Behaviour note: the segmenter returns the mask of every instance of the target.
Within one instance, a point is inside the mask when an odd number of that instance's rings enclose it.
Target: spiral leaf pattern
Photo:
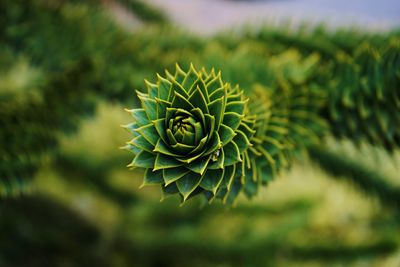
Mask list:
[[[205,69],[197,70],[192,64],[186,73],[177,64],[174,76],[167,71],[165,78],[158,75],[156,84],[146,81],[147,93],[136,92],[141,103],[141,108],[128,110],[135,122],[124,126],[131,132],[134,137],[125,147],[135,155],[130,167],[137,167],[145,169],[143,186],[157,184],[161,185],[165,196],[173,194],[179,194],[183,201],[196,194],[215,195],[223,182],[231,181],[235,172],[235,164],[244,161],[246,150],[251,146],[250,141],[255,132],[253,128],[256,120],[247,114],[247,102],[238,86],[232,88],[230,84],[222,81],[221,74],[214,71],[208,73]]]

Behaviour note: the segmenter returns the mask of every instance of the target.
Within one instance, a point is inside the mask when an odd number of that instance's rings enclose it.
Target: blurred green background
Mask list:
[[[142,181],[143,173],[126,169],[132,155],[119,149],[131,136],[119,126],[132,120],[124,109],[138,106],[134,90],[144,88],[143,79],[152,80],[166,68],[172,70],[176,61],[186,68],[191,63],[222,69],[225,79],[249,91],[259,83],[272,88],[283,81],[292,84],[309,83],[318,87],[337,78],[330,72],[334,56],[344,51],[350,55],[362,44],[378,48],[399,37],[399,30],[369,32],[351,28],[334,30],[302,24],[294,28],[289,25],[277,27],[243,27],[205,37],[187,33],[178,25],[173,25],[163,11],[136,0],[97,1],[93,0],[0,0],[0,79],[1,175],[7,178],[0,186],[0,266],[294,266],[400,266],[400,155],[398,150],[385,149],[352,140],[328,138],[326,148],[359,164],[359,169],[379,179],[366,182],[360,177],[344,172],[337,175],[324,171],[304,152],[292,168],[281,173],[280,177],[261,190],[256,198],[249,200],[241,197],[233,209],[218,203],[203,207],[194,199],[180,208],[179,199],[169,198],[160,202],[161,190],[157,187],[138,188]]]

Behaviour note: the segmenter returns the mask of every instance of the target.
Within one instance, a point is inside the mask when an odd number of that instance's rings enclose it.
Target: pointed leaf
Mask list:
[[[171,82],[164,78],[158,75],[158,98],[165,101],[168,101],[168,97],[171,90],[172,84]]]
[[[178,157],[182,156],[178,154],[173,152],[161,139],[159,139],[154,149],[154,152],[158,152],[167,156],[174,157]]]
[[[208,155],[212,153],[217,151],[218,149],[222,147],[221,142],[219,136],[217,132],[215,132],[212,136],[208,144],[207,145],[207,150],[206,150],[204,155]]]
[[[178,93],[175,93],[174,97],[172,101],[172,108],[180,108],[189,111],[193,109],[194,107],[185,97]]]
[[[146,125],[136,129],[136,133],[137,132],[141,135],[149,142],[154,146],[155,146],[157,142],[160,137],[155,128],[153,124],[152,123],[147,125]]]
[[[155,160],[154,167],[154,171],[164,169],[172,168],[180,166],[184,165],[183,164],[172,157],[170,156],[168,156],[158,153]]]
[[[147,169],[145,170],[144,179],[142,185],[139,187],[142,187],[150,185],[154,185],[163,184],[164,182],[162,174],[162,171],[157,171],[153,172],[151,169]]]
[[[141,96],[140,95],[138,96],[141,102],[142,106],[142,107],[145,111],[149,120],[153,120],[157,119],[157,104],[155,100],[147,97]]]
[[[226,112],[224,113],[223,124],[224,124],[228,126],[235,131],[238,128],[242,118],[244,116],[234,112]]]
[[[204,177],[201,182],[200,185],[203,189],[213,192],[214,196],[216,193],[216,192],[222,181],[224,176],[224,169],[218,169],[216,170],[207,170],[207,171],[204,175]]]
[[[194,64],[190,64],[190,66],[189,70],[186,75],[182,83],[182,87],[189,91],[189,90],[195,82],[198,79],[199,75],[195,69],[193,65]]]
[[[153,122],[154,126],[158,134],[164,142],[164,143],[168,144],[169,142],[166,131],[165,124],[165,119],[159,119],[154,121]]]
[[[156,96],[157,98],[158,92],[158,87],[157,85],[150,82],[146,80],[145,79],[145,83],[148,91],[149,98],[154,99]]]
[[[151,153],[152,151],[153,153],[154,146],[146,140],[143,136],[140,135],[131,140],[130,144],[131,144],[139,148],[139,149],[147,151]]]
[[[135,122],[139,127],[145,125],[149,124],[149,121],[146,112],[143,110],[145,109],[130,109],[132,110],[127,110],[131,115],[134,119]]]
[[[206,99],[199,87],[196,87],[196,88],[189,98],[189,102],[191,103],[193,107],[197,107],[201,109],[204,114],[209,114],[209,111],[207,105]],[[190,108],[189,110],[191,110]]]
[[[193,162],[186,165],[186,167],[196,173],[202,174],[204,173],[211,158],[211,156],[206,156],[208,157],[202,157],[198,159]]]
[[[165,118],[166,116],[166,109],[170,107],[171,107],[171,103],[168,102],[158,98],[155,98],[157,105],[157,118],[160,119]]]
[[[229,127],[223,124],[221,124],[219,131],[219,133],[218,131],[220,137],[222,146],[224,146],[228,143],[233,140],[234,136],[236,135],[234,131]]]
[[[127,166],[132,167],[149,168],[153,168],[155,163],[155,159],[156,159],[154,154],[145,151],[141,151],[136,155],[134,159],[130,165]]]
[[[233,140],[237,145],[239,149],[239,153],[241,154],[251,145],[250,142],[246,136],[242,131],[238,130],[236,131],[236,135]]]
[[[211,94],[209,96],[210,101],[213,101],[222,97],[225,97],[226,95],[226,89],[223,87],[220,88],[216,90]]]
[[[217,99],[212,102],[208,104],[208,107],[210,114],[211,115],[215,117],[215,128],[218,132],[219,128],[219,127],[222,122],[222,118],[225,111],[224,110],[224,97],[220,97],[222,98]]]
[[[228,166],[236,163],[240,161],[241,161],[241,159],[238,147],[237,146],[233,141],[232,141],[223,147],[225,158],[224,166]]]
[[[197,188],[200,183],[202,179],[201,175],[190,172],[181,178],[176,181],[176,184],[180,193],[181,193],[185,201],[193,191]]]
[[[243,114],[246,102],[244,101],[234,101],[232,102],[228,102],[225,109],[225,112],[234,112],[239,114]]]
[[[166,185],[168,185],[174,182],[179,179],[191,171],[184,167],[176,167],[178,168],[164,169],[163,172],[163,176],[165,184]]]
[[[192,146],[180,143],[176,143],[176,144],[170,146],[175,150],[173,151],[177,151],[179,154],[183,155],[187,155],[192,152],[195,148],[195,146]]]
[[[221,148],[216,151],[212,153],[212,157],[210,162],[208,166],[209,169],[221,169],[225,167],[224,165],[225,159],[225,157],[224,150]]]
[[[206,84],[208,92],[208,95],[211,96],[213,93],[221,88],[223,88],[223,82],[222,82],[220,73],[218,73],[213,79]],[[210,101],[212,101],[211,98],[210,99]]]
[[[177,144],[177,141],[172,132],[170,129],[168,129],[166,130],[167,134],[167,137],[169,142],[168,142],[172,147]]]
[[[175,183],[172,183],[167,186],[163,186],[162,188],[163,196],[162,200],[167,197],[175,194],[179,193],[179,191]]]
[[[182,84],[183,81],[187,74],[186,75],[186,71],[185,73],[177,63],[176,65],[176,71],[174,76],[174,80],[178,81],[177,82],[177,83]]]
[[[234,179],[236,167],[236,165],[230,165],[232,166],[227,166],[225,167],[224,178],[223,180],[226,187],[229,192]]]

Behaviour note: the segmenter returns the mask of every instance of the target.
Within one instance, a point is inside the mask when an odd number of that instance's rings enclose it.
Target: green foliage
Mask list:
[[[328,107],[327,105],[325,112],[332,126],[332,130],[334,135],[341,138],[346,137],[357,143],[364,141],[384,147],[388,150],[391,151],[400,146],[400,107],[400,43],[398,38],[394,38],[386,44],[379,47],[375,47],[367,43],[361,44],[354,52],[354,57],[352,58],[344,54],[338,54],[336,65],[333,67],[334,71],[340,79],[333,79],[327,84],[330,90]]]
[[[244,191],[249,197],[256,193],[259,184],[265,184],[284,168],[289,166],[294,155],[299,153],[300,149],[317,143],[321,135],[328,133],[327,124],[334,136],[350,138],[357,143],[366,140],[371,143],[383,146],[390,151],[398,147],[399,139],[398,125],[399,33],[368,34],[353,30],[327,31],[323,26],[312,29],[306,25],[295,31],[282,28],[276,29],[266,27],[258,30],[245,30],[238,34],[223,34],[207,38],[197,38],[171,27],[149,28],[129,35],[117,27],[95,1],[60,1],[52,3],[45,1],[1,1],[0,35],[2,51],[0,57],[3,66],[17,64],[14,60],[17,56],[23,58],[31,68],[38,72],[41,81],[29,85],[21,92],[9,85],[1,87],[4,129],[1,134],[3,164],[1,168],[2,191],[11,193],[33,177],[44,156],[56,149],[58,136],[62,133],[70,133],[76,130],[81,117],[93,113],[98,98],[114,101],[137,103],[130,95],[132,88],[140,88],[142,79],[178,62],[186,69],[191,61],[208,69],[215,67],[223,71],[225,80],[241,86],[252,100],[248,108],[250,116],[256,114],[264,122],[253,125],[257,136],[248,151],[258,168],[257,173],[246,176],[263,177],[264,181],[240,178],[234,191]],[[152,21],[161,21],[155,13],[140,10],[151,10],[133,1],[124,1],[134,12],[148,14]],[[221,182],[217,196],[227,200],[228,185]],[[275,136],[273,142],[262,140],[271,135]],[[269,130],[279,128],[279,136]],[[242,164],[247,165],[251,160],[245,160]],[[26,140],[20,144],[15,140]],[[60,26],[64,31],[60,36]],[[213,186],[211,192],[217,193]],[[267,150],[267,154],[258,150]],[[209,200],[213,196],[207,193]]]
[[[98,244],[100,237],[100,233],[91,223],[71,209],[62,204],[47,197],[39,196],[29,197],[25,196],[17,199],[7,199],[0,204],[0,265],[5,266],[44,266],[48,265],[57,266],[61,265],[70,266],[109,266],[106,262],[106,257],[102,256]]]
[[[166,71],[166,78],[159,76],[156,84],[146,82],[147,88],[147,93],[137,93],[143,108],[128,110],[134,118],[134,123],[125,126],[135,136],[126,148],[135,154],[135,158],[129,166],[146,168],[143,185],[158,184],[162,185],[163,191],[166,195],[179,193],[184,201],[191,196],[198,194],[215,196],[223,187],[229,192],[234,182],[244,176],[241,171],[246,166],[250,167],[251,162],[246,151],[251,144],[250,141],[254,133],[255,118],[248,113],[247,102],[238,86],[234,88],[222,80],[220,73],[216,74],[213,69],[209,74],[206,70],[196,70],[192,65],[186,73],[177,64],[174,76]]]
[[[117,0],[125,6],[135,15],[145,22],[160,23],[164,23],[168,20],[167,19],[163,13],[156,9],[147,5],[143,2],[139,0]]]
[[[304,26],[295,30],[267,27],[224,33],[208,37],[193,36],[176,27],[145,23],[162,21],[154,14],[139,24],[144,26],[128,33],[116,24],[103,2],[70,0],[2,0],[0,4],[0,214],[0,266],[289,266],[330,265],[349,266],[390,264],[397,261],[399,244],[398,181],[388,182],[386,175],[397,177],[397,169],[379,174],[372,164],[365,165],[359,157],[351,158],[345,153],[334,153],[320,144],[323,137],[333,135],[353,143],[371,143],[395,152],[386,158],[396,157],[398,145],[398,84],[399,32],[366,33],[358,30],[328,30],[324,27],[312,28]],[[184,70],[189,70],[191,62],[208,70],[214,68],[222,71],[224,83],[239,84],[245,101],[244,118],[255,118],[249,146],[239,155],[244,161],[235,163],[235,183],[227,184],[223,179],[213,195],[215,183],[199,185],[195,191],[207,200],[217,199],[236,204],[236,209],[228,209],[216,201],[210,206],[198,210],[199,199],[195,198],[178,210],[178,200],[172,197],[159,204],[157,188],[163,185],[138,190],[144,173],[124,170],[130,155],[116,149],[128,136],[118,126],[120,122],[130,120],[121,107],[141,108],[139,99],[133,96],[133,89],[142,88],[143,79],[172,68],[177,61]],[[305,149],[331,176],[326,176],[302,161]],[[143,7],[132,5],[130,11],[145,19]],[[337,182],[338,177],[358,185],[350,188]],[[368,196],[376,196],[380,202],[369,199],[353,190],[358,188]],[[109,116],[118,112],[118,117],[98,123],[97,119]],[[26,191],[33,191],[30,196],[8,198]],[[237,135],[231,139],[237,144],[243,144]],[[212,182],[215,176],[208,175],[202,178]],[[126,6],[137,1],[120,0]],[[252,198],[252,202],[244,201],[244,196]],[[296,157],[302,164],[293,164]],[[278,174],[282,177],[271,182]],[[291,166],[292,172],[284,171]]]
[[[324,170],[331,174],[335,177],[348,180],[361,189],[369,195],[377,196],[385,206],[389,206],[397,210],[400,205],[400,188],[393,185],[387,182],[381,173],[375,171],[368,166],[365,166],[350,158],[344,155],[330,151],[328,147],[313,147],[309,149],[310,157]]]

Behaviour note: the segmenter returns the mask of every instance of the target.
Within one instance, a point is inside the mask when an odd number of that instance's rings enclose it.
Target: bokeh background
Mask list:
[[[373,176],[379,173],[379,181],[364,184],[356,177],[348,178],[328,173],[320,168],[304,153],[290,169],[284,171],[252,200],[240,197],[233,209],[217,203],[200,207],[200,202],[195,199],[181,207],[178,198],[168,198],[160,202],[161,190],[157,187],[140,188],[143,173],[126,169],[132,155],[120,149],[131,136],[119,126],[132,120],[124,109],[138,106],[134,89],[144,89],[143,79],[154,80],[155,74],[174,67],[175,61],[186,67],[191,63],[222,69],[224,78],[248,90],[257,83],[273,86],[277,79],[304,81],[329,60],[329,55],[340,50],[351,51],[363,41],[378,46],[385,44],[390,37],[399,37],[400,17],[400,3],[394,0],[380,1],[310,1],[304,0],[280,1],[154,0],[148,1],[126,0],[0,0],[0,119],[2,168],[17,169],[16,174],[2,173],[5,177],[13,177],[0,188],[3,192],[0,204],[0,266],[250,266],[373,266],[400,267],[400,156],[398,151],[387,152],[381,148],[362,143],[355,146],[351,141],[328,138],[325,145],[331,150],[373,170]],[[11,161],[6,154],[11,149],[15,158]]]

